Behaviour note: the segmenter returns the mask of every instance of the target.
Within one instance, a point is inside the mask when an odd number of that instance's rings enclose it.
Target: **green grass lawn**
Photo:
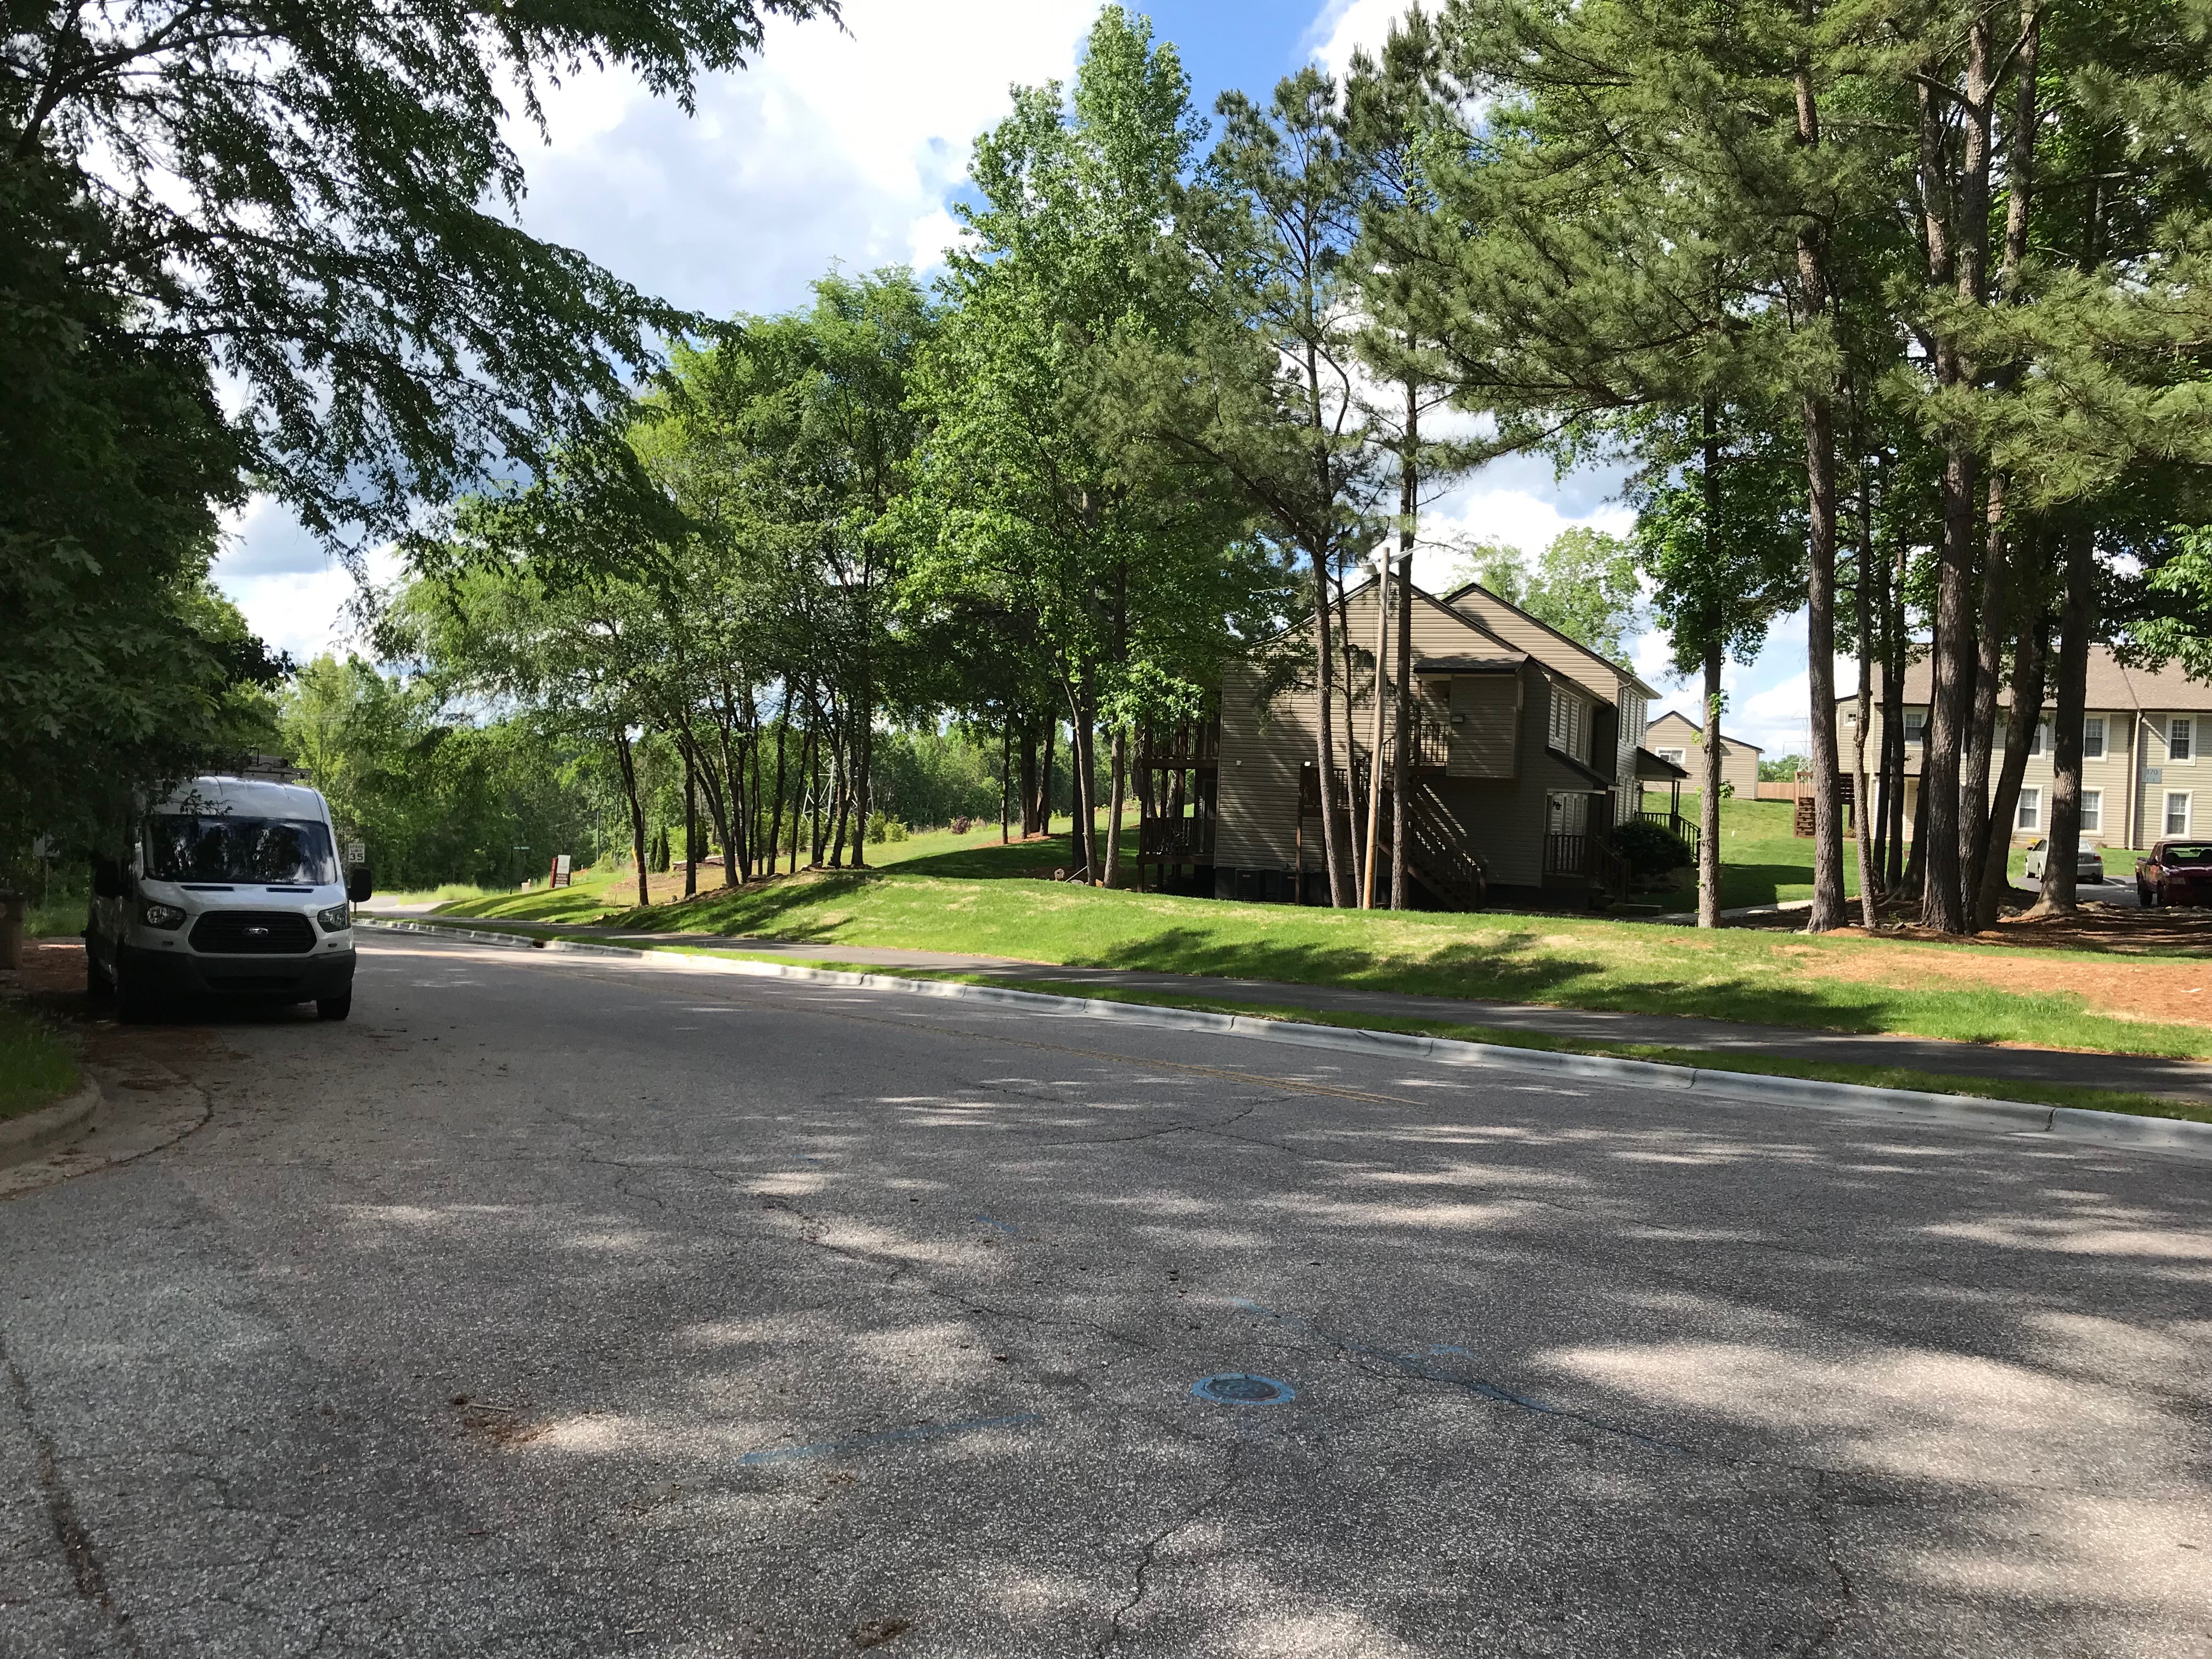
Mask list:
[[[1722,803],[1723,905],[1725,908],[1810,899],[1813,894],[1813,842],[1794,835],[1794,806],[1790,802],[1728,799]],[[2142,854],[2128,849],[2107,848],[2103,854],[2107,873],[2118,882],[2132,880],[2135,861]],[[1859,888],[1855,844],[1847,840],[1844,856],[1846,891],[1855,898]],[[1692,880],[1682,890],[1660,898],[1670,908],[1693,909],[1696,894]],[[2014,848],[2008,856],[2008,870],[2015,882],[2025,885],[2026,848]],[[1695,823],[1698,797],[1686,793],[1682,799],[1682,816]],[[1655,806],[1662,804],[1662,796],[1647,797]]]
[[[52,1104],[76,1091],[80,1083],[80,1068],[75,1047],[68,1039],[35,1015],[10,1004],[0,1003],[0,1120]]]
[[[2092,1007],[2077,994],[2002,989],[1912,970],[1917,951],[1971,951],[2041,963],[2105,961],[2087,953],[1811,938],[1752,929],[1707,933],[1595,919],[1509,915],[1364,913],[1176,897],[990,877],[990,872],[1050,861],[1029,846],[972,846],[921,855],[870,872],[821,872],[703,894],[691,903],[625,909],[621,893],[589,886],[461,902],[444,908],[446,916],[613,923],[649,931],[702,931],[811,942],[832,959],[837,945],[870,945],[983,953],[1058,964],[1142,969],[1633,1012],[1705,1016],[1791,1026],[2191,1057],[2212,1056],[2212,1027],[2127,1018]]]

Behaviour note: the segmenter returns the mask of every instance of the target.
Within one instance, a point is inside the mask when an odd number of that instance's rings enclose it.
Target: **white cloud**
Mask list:
[[[268,569],[250,568],[237,555],[228,552],[216,562],[215,579],[242,611],[252,629],[273,650],[287,652],[302,663],[326,651],[343,655],[349,647],[360,649],[344,609],[358,591],[354,578],[340,562],[325,554],[313,568],[293,566]],[[379,548],[367,556],[371,580],[386,584],[398,574],[398,560],[388,551]]]
[[[963,180],[974,139],[1009,110],[1009,86],[1068,78],[1098,0],[845,0],[845,33],[822,22],[772,25],[766,50],[750,69],[702,84],[696,118],[651,95],[623,71],[589,71],[539,89],[548,128],[544,137],[518,112],[506,129],[529,174],[520,220],[533,234],[578,249],[640,289],[713,313],[775,310],[805,303],[809,283],[836,263],[862,270],[889,263],[931,267],[961,234],[947,202]],[[346,642],[353,579],[278,506],[258,497],[231,526],[214,575],[265,641],[302,659]],[[372,574],[388,580],[392,561],[373,555]]]
[[[509,128],[530,179],[521,220],[533,234],[580,248],[629,280],[680,303],[715,313],[781,308],[804,301],[806,283],[837,260],[859,270],[888,263],[933,264],[957,231],[945,202],[963,179],[974,139],[1007,112],[1009,87],[1068,77],[1097,0],[946,0],[926,8],[895,0],[848,0],[844,33],[820,22],[772,25],[765,51],[751,69],[702,83],[695,119],[618,72],[587,74],[545,95],[550,143],[519,121]]]
[[[1311,56],[1332,73],[1344,74],[1356,49],[1364,48],[1372,56],[1378,56],[1392,26],[1407,9],[1407,0],[1330,0],[1310,30]]]

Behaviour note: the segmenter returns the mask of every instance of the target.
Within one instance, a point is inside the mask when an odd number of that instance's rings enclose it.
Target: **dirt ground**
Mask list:
[[[88,1065],[118,1070],[124,1088],[164,1086],[149,1069],[185,1061],[217,1061],[240,1056],[223,1041],[222,1024],[198,1022],[133,1027],[118,1024],[111,1004],[95,1003],[87,995],[83,946],[77,938],[26,940],[21,969],[0,969],[0,991],[21,994],[22,1000],[76,1036]],[[247,1017],[264,1019],[276,1017],[256,1008]],[[313,1009],[296,1011],[300,1018],[313,1019]]]

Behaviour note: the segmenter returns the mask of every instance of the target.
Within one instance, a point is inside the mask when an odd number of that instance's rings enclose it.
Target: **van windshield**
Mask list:
[[[171,881],[304,885],[322,885],[337,881],[336,856],[327,827],[319,822],[247,817],[162,814],[149,818],[145,833],[149,876]]]

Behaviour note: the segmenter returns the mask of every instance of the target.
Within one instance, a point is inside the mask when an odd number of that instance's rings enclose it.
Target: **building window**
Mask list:
[[[2168,792],[2165,798],[2164,834],[2169,837],[2190,835],[2191,793],[2185,792]]]
[[[2039,757],[2045,753],[2049,748],[2051,741],[2051,726],[2049,720],[2038,720],[2029,739],[2028,754],[2032,757]]]
[[[2041,793],[2039,787],[2023,787],[2019,793],[2016,817],[2016,828],[2022,831],[2034,831],[2041,829]]]
[[[1929,712],[1924,708],[1907,708],[1904,714],[1904,739],[1908,747],[1923,744]]]
[[[2170,721],[2168,732],[2168,760],[2176,763],[2191,760],[2193,732],[2191,719],[2178,718]]]
[[[1686,749],[1672,747],[1663,747],[1656,751],[1658,757],[1680,766],[1685,763]]]
[[[1588,760],[1590,725],[1589,703],[1555,684],[1551,693],[1549,745],[1580,762]]]
[[[2106,757],[2106,722],[2104,717],[2088,717],[2084,720],[2082,750],[2084,759],[2101,760]]]
[[[2090,834],[2101,834],[2101,790],[2086,789],[2080,793],[2080,829],[2081,832]]]

